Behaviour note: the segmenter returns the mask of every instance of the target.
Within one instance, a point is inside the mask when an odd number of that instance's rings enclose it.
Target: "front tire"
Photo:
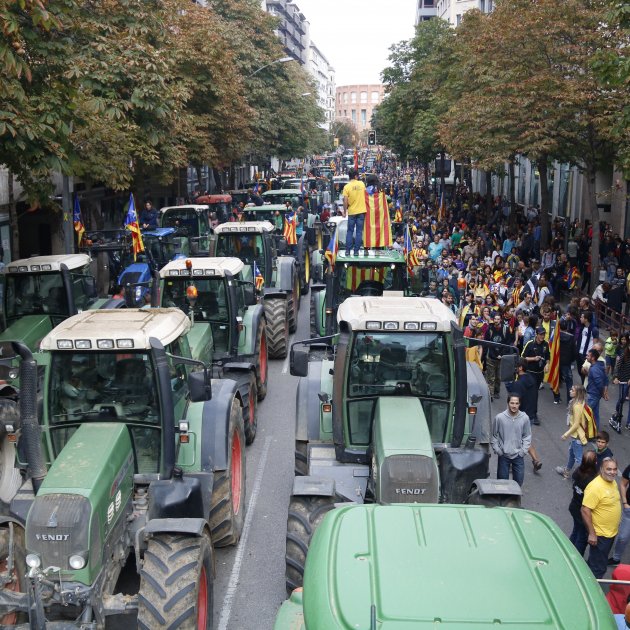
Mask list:
[[[258,401],[256,379],[256,375],[252,372],[250,376],[248,403],[248,418],[244,425],[245,442],[247,446],[253,443],[255,439],[257,431],[257,405]]]
[[[25,555],[24,532],[20,526],[14,526],[13,555],[13,570],[10,577],[11,581],[4,585],[4,589],[13,592],[24,593],[27,589],[27,569],[25,561]],[[9,548],[10,533],[8,528],[0,530],[0,573],[5,573],[7,569]],[[0,627],[10,626],[19,623],[27,621],[27,617],[25,613],[11,612],[0,617]]]
[[[213,567],[212,546],[209,536],[205,533],[199,536],[164,534],[155,535],[149,542],[144,555],[144,563],[140,575],[140,587],[138,597],[138,628],[145,630],[167,629],[188,630],[211,630],[213,621]]]
[[[290,500],[287,524],[286,547],[285,561],[286,565],[285,573],[287,594],[289,594],[296,588],[303,586],[304,568],[308,551],[313,534],[326,514],[335,507],[335,497],[301,496],[295,496]]]
[[[276,298],[265,300],[265,316],[267,324],[267,342],[268,356],[273,359],[282,359],[286,358],[288,350],[289,326],[287,311],[287,300]]]
[[[267,342],[266,325],[263,321],[259,327],[257,334],[255,346],[256,364],[256,377],[257,397],[258,401],[262,401],[266,397],[268,380],[268,355]]]
[[[238,400],[233,399],[230,417],[228,435],[228,458],[226,470],[215,471],[210,514],[210,528],[214,547],[222,547],[236,544],[240,538],[244,523],[246,482],[245,451],[245,437],[242,412]]]

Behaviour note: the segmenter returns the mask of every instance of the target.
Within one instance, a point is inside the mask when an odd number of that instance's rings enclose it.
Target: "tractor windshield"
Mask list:
[[[404,269],[402,265],[389,264],[371,265],[345,264],[340,268],[337,294],[339,303],[351,295],[377,296],[383,295],[383,291],[402,291],[404,287],[403,281]]]
[[[187,251],[184,245],[186,238],[174,236],[160,237],[148,234],[142,235],[146,254],[150,254],[150,256],[160,268],[168,262],[174,259],[178,254],[187,255]]]
[[[433,442],[444,442],[448,426],[451,391],[451,361],[444,334],[433,332],[356,332],[351,349],[347,391],[349,426],[352,444],[369,444],[371,420],[376,399],[382,396],[418,396],[421,400]]]
[[[262,274],[264,274],[264,270],[262,266],[264,262],[262,235],[253,233],[231,233],[221,233],[217,235],[216,255],[220,257],[237,257],[246,264],[251,266],[255,260]]]
[[[123,422],[129,425],[134,444],[139,472],[158,472],[160,435],[157,388],[150,356],[144,353],[88,352],[56,352],[52,354],[48,393],[48,408],[50,412],[50,432],[54,453],[59,453],[79,425],[85,422]]]
[[[286,201],[291,202],[293,208],[295,209],[304,204],[303,195],[297,192],[294,195],[286,190],[278,193],[268,192],[263,195],[264,202],[274,205],[281,204],[279,205],[284,205]]]
[[[165,212],[162,218],[161,227],[171,227],[176,228],[190,238],[205,235],[209,232],[207,215],[204,213],[199,213],[193,208],[179,208],[169,210]]]
[[[6,275],[5,304],[5,315],[8,321],[29,315],[38,315],[43,314],[64,317],[69,317],[68,302],[61,274],[57,273],[27,274]]]
[[[177,307],[187,314],[193,310],[196,321],[208,321],[228,323],[228,303],[226,291],[226,283],[223,277],[206,278],[190,277],[179,277],[167,277],[164,284],[162,304],[166,307]]]

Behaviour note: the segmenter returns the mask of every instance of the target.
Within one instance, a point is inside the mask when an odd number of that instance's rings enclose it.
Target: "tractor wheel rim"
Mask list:
[[[259,372],[260,380],[262,384],[266,383],[267,377],[267,358],[266,339],[266,335],[262,334],[259,352],[260,355],[259,360]]]
[[[242,481],[241,477],[242,455],[242,447],[240,437],[237,431],[234,431],[232,443],[232,451],[231,466],[232,478],[231,482],[232,496],[233,511],[235,515],[239,514],[241,505],[241,485]]]
[[[197,610],[197,624],[198,630],[206,630],[208,618],[208,602],[207,579],[205,566],[202,566],[199,578],[200,582],[198,591]]]
[[[14,568],[11,582],[4,586],[4,590],[15,592],[21,592],[18,578]],[[13,612],[0,617],[0,623],[3,627],[6,625],[15,625],[17,622],[17,613]],[[5,573],[7,566],[7,559],[5,558],[0,564],[0,573]]]

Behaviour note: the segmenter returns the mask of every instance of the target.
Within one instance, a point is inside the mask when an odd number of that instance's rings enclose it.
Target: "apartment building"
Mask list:
[[[358,85],[337,86],[336,90],[336,101],[335,114],[336,120],[346,120],[350,122],[361,132],[371,127],[371,120],[374,108],[380,104],[384,95],[384,86],[381,84],[364,84]]]

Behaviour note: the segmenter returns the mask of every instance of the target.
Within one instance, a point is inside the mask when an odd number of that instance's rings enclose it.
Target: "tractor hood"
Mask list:
[[[0,335],[0,341],[9,341],[18,340],[23,343],[33,352],[38,350],[39,343],[53,328],[53,324],[49,315],[41,314],[43,315],[30,315],[24,316],[16,320],[7,327]]]
[[[420,400],[414,397],[380,397],[376,402],[374,417],[373,440],[376,471],[374,475],[377,500],[382,503],[417,502],[437,502],[439,497],[439,475],[434,453],[431,436]]]
[[[133,486],[134,460],[129,428],[122,423],[105,422],[80,425],[59,453],[51,466],[29,511],[26,524],[26,550],[40,556],[42,567],[59,566],[65,579],[91,584],[98,573],[103,545],[122,516],[129,501]],[[85,568],[74,571],[69,568],[69,557],[78,554],[83,555],[87,562]],[[71,429],[61,427],[52,430],[53,443],[57,445]]]
[[[388,506],[366,505],[339,508],[329,512],[314,534],[308,554],[304,578],[303,605],[305,627],[309,630],[326,630],[376,627],[383,630],[511,627],[523,629],[566,628],[615,629],[616,625],[601,589],[585,563],[556,524],[545,516],[526,510],[447,505]],[[294,626],[276,624],[276,630],[299,626],[297,617],[286,614],[285,620],[292,618]],[[369,624],[372,605],[375,609],[376,626]],[[299,598],[291,601],[295,609],[299,603]]]

